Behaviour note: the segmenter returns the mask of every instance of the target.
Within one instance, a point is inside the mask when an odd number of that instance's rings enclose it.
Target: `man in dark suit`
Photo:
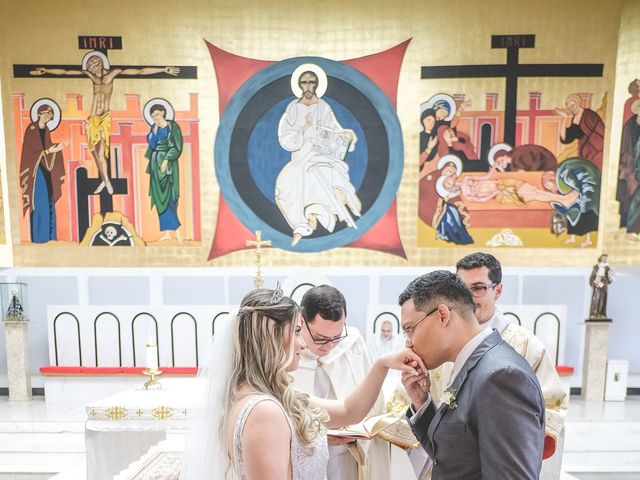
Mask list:
[[[429,394],[430,377],[403,375],[403,383],[412,403],[407,416],[414,432],[425,450],[433,460],[433,479],[462,480],[480,479],[489,480],[537,480],[541,469],[544,439],[544,402],[540,386],[527,361],[502,340],[498,332],[481,328],[474,314],[475,307],[471,293],[463,281],[455,274],[445,271],[435,271],[413,280],[400,296],[402,325],[407,341],[407,347],[412,348],[423,360],[428,369],[433,369],[448,361],[454,362],[451,385],[445,391],[442,405],[437,410]]]

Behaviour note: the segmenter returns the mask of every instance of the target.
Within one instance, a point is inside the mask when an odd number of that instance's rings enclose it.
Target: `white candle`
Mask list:
[[[157,357],[157,345],[153,344],[146,344],[146,367],[149,369],[157,370],[158,366]]]

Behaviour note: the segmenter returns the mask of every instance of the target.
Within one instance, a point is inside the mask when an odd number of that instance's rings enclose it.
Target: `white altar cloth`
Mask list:
[[[141,376],[141,386],[91,403],[86,406],[87,419],[85,425],[85,435],[87,470],[87,478],[94,480],[110,480],[134,461],[139,458],[154,445],[165,439],[167,430],[184,430],[196,401],[200,398],[194,378],[178,378],[161,380],[162,390],[145,390],[142,386],[144,380]]]
[[[184,437],[165,440],[150,448],[148,452],[115,477],[114,480],[178,480],[182,468],[184,445]]]

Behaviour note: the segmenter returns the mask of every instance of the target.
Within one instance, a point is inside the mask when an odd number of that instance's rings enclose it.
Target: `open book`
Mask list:
[[[415,448],[420,445],[407,422],[404,418],[399,418],[391,413],[366,418],[363,422],[334,430],[328,430],[327,434],[337,437],[359,439],[370,439],[377,437],[403,448]]]
[[[325,127],[319,126],[313,139],[312,148],[312,152],[329,157],[334,160],[344,160],[352,140],[351,136],[347,134],[344,130],[333,130]]]

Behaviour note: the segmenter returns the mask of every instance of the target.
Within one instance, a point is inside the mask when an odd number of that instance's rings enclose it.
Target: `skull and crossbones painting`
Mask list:
[[[104,222],[101,228],[94,236],[91,242],[91,246],[135,246],[130,233],[120,224],[113,222]]]

